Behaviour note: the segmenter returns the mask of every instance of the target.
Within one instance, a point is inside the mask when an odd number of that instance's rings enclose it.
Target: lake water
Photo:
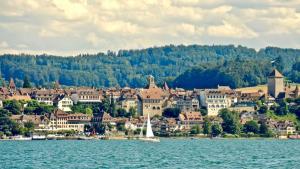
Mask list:
[[[161,143],[152,143],[137,141],[99,140],[87,141],[4,141],[0,141],[0,168],[27,168],[107,168],[202,168],[300,168],[300,140],[285,140],[267,139],[257,140],[235,139],[217,139],[213,140],[207,139],[161,139]]]

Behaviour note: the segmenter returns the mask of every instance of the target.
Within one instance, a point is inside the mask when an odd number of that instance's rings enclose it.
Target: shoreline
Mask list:
[[[23,139],[13,138],[4,139],[0,139],[0,141],[36,141],[55,140],[76,140],[80,141],[80,140],[84,141],[91,140],[132,140],[139,140],[135,138],[137,137],[131,137],[117,136],[114,136],[110,137],[67,137],[53,138],[37,139],[33,139],[29,137],[24,137]],[[267,137],[217,137],[215,138],[199,136],[192,136],[188,137],[160,137],[158,138],[165,139],[180,140],[184,140],[188,139],[193,140],[207,139],[214,140],[236,140],[234,139],[239,140],[300,140],[300,138],[297,139],[293,138],[289,138]]]

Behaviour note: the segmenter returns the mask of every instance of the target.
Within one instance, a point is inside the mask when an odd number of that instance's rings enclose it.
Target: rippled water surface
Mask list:
[[[300,140],[277,140],[273,139],[263,140],[225,139],[218,139],[214,140],[206,139],[199,139],[195,140],[185,139],[161,139],[161,143],[152,143],[137,141],[119,141],[115,140],[85,141],[0,141],[0,168],[82,168],[176,168],[300,168]]]

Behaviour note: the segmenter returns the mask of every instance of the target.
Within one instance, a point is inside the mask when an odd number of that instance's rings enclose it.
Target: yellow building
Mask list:
[[[143,89],[139,92],[138,97],[139,95],[138,109],[138,113],[143,116],[145,116],[149,114],[150,117],[157,115],[161,116],[164,108],[166,106],[166,102],[168,94],[167,91],[164,90],[156,86],[153,76],[149,76],[148,79],[148,87],[145,89]]]

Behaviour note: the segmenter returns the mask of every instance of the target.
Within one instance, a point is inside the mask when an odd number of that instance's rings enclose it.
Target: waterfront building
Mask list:
[[[66,113],[63,111],[59,109],[55,109],[55,111],[54,112],[50,114],[50,118],[49,130],[55,131],[62,130],[72,130],[80,132],[84,132],[84,125],[89,124],[90,124],[92,117],[88,115],[80,113],[70,114]]]
[[[71,108],[73,106],[73,102],[71,98],[69,96],[65,95],[58,95],[54,100],[54,104],[57,105],[57,106],[59,109],[64,111],[65,112],[70,112],[72,111]]]
[[[59,109],[55,109],[53,113],[50,114],[50,129],[48,129],[54,131],[59,130],[69,130],[68,121],[68,114],[63,111]]]
[[[229,108],[232,104],[232,98],[227,95],[226,91],[222,90],[214,89],[206,89],[201,91],[200,92],[200,104],[207,109],[208,116],[217,116],[220,110],[225,108]]]
[[[48,130],[49,128],[49,120],[46,116],[42,115],[13,115],[9,118],[12,120],[13,120],[22,126],[24,126],[24,124],[28,122],[32,122],[34,124],[35,130]]]
[[[153,76],[149,76],[148,79],[148,85],[146,89],[141,89],[141,90],[138,95],[139,100],[138,105],[138,113],[142,116],[146,116],[149,114],[150,117],[157,115],[161,116],[164,108],[166,107],[166,101],[168,97],[168,93],[162,89],[156,86]]]
[[[203,118],[200,112],[194,112],[190,111],[192,112],[184,112],[180,113],[178,118],[180,123],[180,129],[183,130],[190,130],[193,126],[198,125],[201,127],[203,123]]]
[[[81,132],[84,132],[84,127],[85,125],[89,125],[91,121],[92,117],[92,116],[86,114],[80,113],[76,113],[74,114],[70,114],[69,113],[67,122],[69,130],[73,130]]]
[[[107,124],[113,122],[113,118],[109,115],[111,114],[109,114],[105,112],[104,112],[101,120],[103,124]]]

